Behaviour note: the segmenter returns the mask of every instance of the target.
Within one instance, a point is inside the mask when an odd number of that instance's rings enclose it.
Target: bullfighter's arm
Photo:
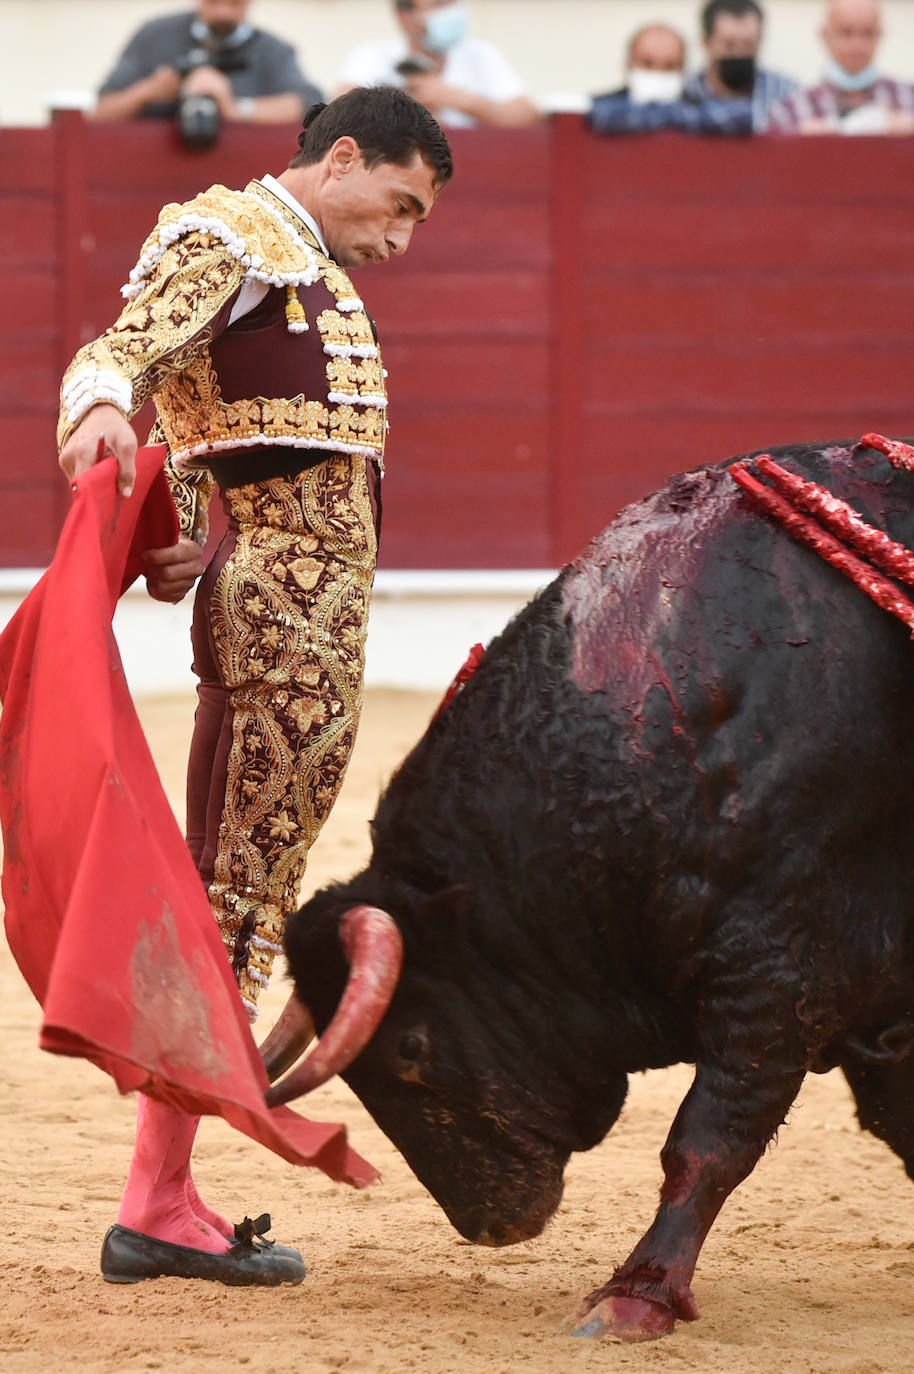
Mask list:
[[[98,339],[80,349],[62,379],[58,442],[61,450],[89,410],[100,403],[114,406],[129,421],[171,374],[182,370],[228,323],[231,305],[243,282],[245,268],[221,243],[202,233],[190,233],[166,249],[133,299],[129,301],[114,324]]]

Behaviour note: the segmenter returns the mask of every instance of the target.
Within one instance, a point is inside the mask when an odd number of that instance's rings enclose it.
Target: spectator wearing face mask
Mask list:
[[[882,33],[878,0],[829,0],[821,36],[827,55],[824,79],[820,85],[794,95],[773,110],[770,123],[774,130],[806,134],[832,133],[855,134],[914,133],[914,85],[882,76],[875,60]]]
[[[775,106],[800,90],[798,83],[782,74],[761,68],[757,63],[763,28],[763,13],[756,0],[708,0],[701,13],[703,42],[708,59],[705,69],[687,82],[684,93],[687,99],[699,101],[710,99],[749,105],[752,127],[757,133],[767,127],[770,113]]]
[[[499,50],[488,41],[469,36],[467,15],[463,5],[452,0],[394,0],[394,9],[402,34],[391,39],[366,42],[352,50],[343,63],[337,95],[357,86],[400,85],[434,114],[440,123],[453,127],[480,125],[522,126],[536,123],[541,116],[525,92],[521,80]]]
[[[684,99],[686,42],[676,30],[665,24],[653,23],[635,31],[627,49],[626,84],[622,88],[594,98],[589,117],[590,126],[597,132],[611,134],[648,132],[668,129],[707,134],[748,134],[752,132],[752,117],[748,101],[735,102],[710,96],[700,99]]]
[[[212,100],[224,122],[298,123],[306,107],[323,99],[320,90],[303,75],[290,44],[251,25],[247,18],[252,0],[197,0],[194,11],[160,16],[144,24],[131,39],[101,88],[94,118],[104,122],[149,118],[174,118],[186,96]]]

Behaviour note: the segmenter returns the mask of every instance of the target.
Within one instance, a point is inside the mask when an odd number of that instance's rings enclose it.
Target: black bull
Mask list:
[[[785,1118],[806,1073],[841,1066],[856,1098],[860,1123],[887,1142],[914,1177],[914,927],[910,877],[914,857],[914,655],[908,632],[836,571],[757,513],[720,464],[680,476],[651,498],[626,509],[491,645],[477,673],[402,764],[377,808],[370,865],[351,881],[319,892],[290,922],[286,947],[297,993],[322,1030],[331,1019],[348,975],[339,932],[342,913],[362,903],[385,910],[403,935],[403,970],[380,1028],[343,1075],[463,1236],[497,1246],[536,1236],[556,1209],[569,1153],[596,1146],[620,1115],[630,1072],[689,1061],[696,1073],[662,1150],[663,1181],[657,1217],[628,1260],[579,1308],[580,1332],[644,1339],[698,1315],[689,1286],[701,1245],[727,1195],[748,1175]],[[790,469],[824,484],[901,542],[914,545],[914,479],[872,451],[836,445],[783,448],[774,454]]]

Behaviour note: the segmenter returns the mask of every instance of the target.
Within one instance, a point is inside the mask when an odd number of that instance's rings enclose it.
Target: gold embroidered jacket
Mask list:
[[[371,321],[345,272],[325,255],[305,222],[256,179],[240,192],[216,185],[185,205],[165,205],[123,292],[128,302],[114,325],[100,338],[80,349],[62,380],[58,442],[62,446],[91,406],[101,401],[113,404],[131,419],[151,396],[158,416],[152,438],[168,444],[168,471],[185,534],[192,534],[212,484],[210,466],[221,455],[253,448],[246,470],[255,472],[260,455],[269,476],[269,450],[294,448],[364,456],[382,462],[386,429],[385,376]],[[259,305],[229,326],[232,308],[244,284],[252,280],[271,287]]]

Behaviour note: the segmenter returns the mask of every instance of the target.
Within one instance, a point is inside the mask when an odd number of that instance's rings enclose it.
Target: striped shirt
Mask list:
[[[754,133],[750,98],[726,98],[708,97],[700,100],[687,98],[664,102],[633,103],[626,88],[595,97],[588,118],[590,125],[596,132],[604,134],[633,134],[674,130],[705,135],[744,136]]]
[[[794,94],[775,107],[770,116],[769,128],[775,131],[794,132],[809,121],[825,121],[837,132],[842,131],[842,119],[867,105],[891,112],[904,112],[914,115],[914,85],[888,78],[879,78],[872,87],[861,93],[847,93],[828,83]],[[869,132],[880,132],[874,126]]]
[[[751,107],[752,125],[755,132],[763,132],[768,126],[770,113],[774,107],[801,92],[799,85],[793,78],[774,71],[757,68],[751,96],[743,97],[735,94],[733,101],[749,100]],[[687,83],[684,90],[684,98],[697,102],[714,101],[719,104],[729,103],[727,98],[714,95],[709,88],[705,73],[697,73]]]

